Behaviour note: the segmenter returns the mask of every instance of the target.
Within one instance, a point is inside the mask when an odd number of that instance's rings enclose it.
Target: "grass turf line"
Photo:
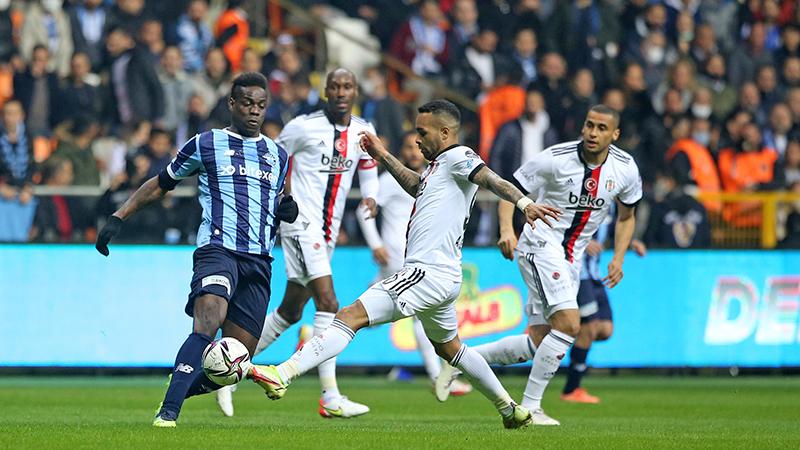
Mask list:
[[[222,418],[212,394],[187,400],[177,429],[154,429],[150,426],[155,407],[163,396],[165,378],[143,377],[73,377],[41,378],[0,377],[0,448],[123,448],[212,448],[216,447],[332,449],[341,448],[459,448],[501,449],[529,448],[800,448],[800,379],[784,377],[707,378],[619,377],[590,377],[585,386],[603,399],[601,405],[572,405],[557,400],[564,378],[555,378],[544,399],[545,411],[562,422],[562,427],[536,427],[523,430],[503,430],[499,416],[478,392],[438,404],[426,382],[394,383],[379,377],[341,377],[339,385],[351,399],[368,404],[373,411],[360,419],[324,420],[317,415],[318,383],[315,376],[306,376],[294,383],[283,400],[272,402],[252,382],[243,383],[235,395],[236,417]],[[511,375],[502,380],[514,397],[519,399],[527,379]]]

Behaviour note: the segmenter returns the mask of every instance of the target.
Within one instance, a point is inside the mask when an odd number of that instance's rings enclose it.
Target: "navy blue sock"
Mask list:
[[[195,378],[192,384],[186,394],[186,398],[193,397],[191,396],[206,394],[217,390],[221,388],[222,386],[215,383],[209,379],[205,373],[201,371],[199,375]]]
[[[161,412],[167,413],[170,417],[176,419],[179,413],[187,393],[197,377],[203,374],[202,367],[202,354],[205,348],[212,340],[209,336],[198,333],[191,333],[178,351],[176,358],[171,380],[165,396]]]
[[[570,352],[570,364],[567,375],[567,380],[562,393],[567,394],[572,392],[580,386],[582,378],[585,374],[587,370],[586,361],[589,350],[572,345],[573,346]]]

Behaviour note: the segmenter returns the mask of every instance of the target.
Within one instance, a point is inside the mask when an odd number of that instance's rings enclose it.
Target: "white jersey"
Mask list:
[[[522,189],[535,196],[537,202],[558,207],[564,212],[558,221],[552,222],[552,229],[541,222],[533,229],[526,224],[518,245],[518,250],[525,253],[556,252],[570,263],[580,263],[583,253],[591,238],[608,215],[612,204],[616,200],[627,206],[633,206],[639,202],[642,196],[642,184],[637,165],[631,156],[612,144],[606,159],[600,166],[593,167],[584,162],[581,153],[583,141],[572,141],[550,147],[520,167],[514,174],[515,180]]]
[[[381,221],[381,228],[380,235],[388,255],[387,271],[394,273],[403,266],[406,243],[406,233],[408,229],[408,224],[414,204],[414,198],[404,190],[389,172],[385,172],[379,176],[379,191],[377,202],[380,207]]]
[[[462,274],[461,269],[462,246],[465,227],[479,187],[470,181],[474,175],[484,164],[478,155],[468,147],[456,145],[441,153],[428,167],[421,176],[416,198],[408,225],[405,266],[419,266],[436,271],[438,275],[460,282]]]
[[[347,196],[357,169],[375,169],[376,163],[367,153],[362,151],[358,145],[359,133],[363,131],[375,133],[374,126],[353,114],[348,127],[334,124],[322,110],[311,114],[296,117],[285,126],[276,141],[279,145],[283,146],[291,158],[290,175],[291,194],[299,206],[299,218],[293,223],[281,223],[281,233],[287,235],[296,235],[307,230],[321,234],[330,245],[334,245],[339,230]]]

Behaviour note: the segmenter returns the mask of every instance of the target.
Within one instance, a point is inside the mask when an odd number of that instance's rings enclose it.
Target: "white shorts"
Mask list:
[[[334,250],[334,245],[326,242],[322,234],[310,233],[301,233],[303,234],[285,235],[281,234],[281,244],[283,251],[288,280],[304,286],[313,280],[325,276],[330,276],[332,273],[330,261]]]
[[[518,252],[517,257],[518,266],[528,290],[528,299],[525,310],[528,318],[529,325],[544,325],[554,312],[569,309],[578,309],[577,297],[580,281],[580,268],[570,263],[560,255],[544,253],[530,253]]]
[[[358,298],[366,310],[371,326],[396,321],[405,317],[416,316],[422,324],[428,338],[433,342],[442,343],[449,342],[457,336],[458,324],[455,303],[460,291],[461,281],[453,281],[439,276],[433,271],[417,267],[406,266],[394,275],[374,284]]]

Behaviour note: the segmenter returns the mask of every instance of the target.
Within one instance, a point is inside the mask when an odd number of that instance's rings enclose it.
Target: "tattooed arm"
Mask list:
[[[533,227],[535,226],[534,222],[539,219],[549,226],[552,226],[548,220],[548,216],[556,220],[562,212],[557,208],[547,205],[538,204],[528,200],[522,203],[527,197],[516,187],[511,183],[502,178],[486,166],[482,166],[472,177],[472,182],[492,192],[503,200],[510,202],[521,208],[526,216],[527,222]]]
[[[396,158],[387,151],[378,137],[371,133],[362,131],[361,136],[360,145],[366,151],[392,175],[406,192],[413,197],[416,197],[420,179],[420,175],[416,172],[406,167]]]

